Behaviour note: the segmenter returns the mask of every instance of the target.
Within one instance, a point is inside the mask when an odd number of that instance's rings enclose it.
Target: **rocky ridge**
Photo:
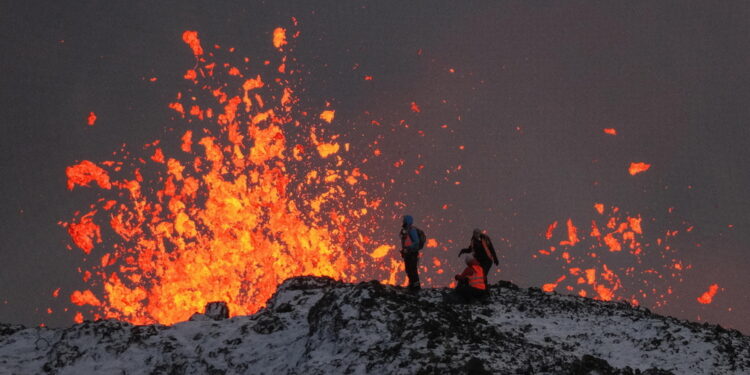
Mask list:
[[[750,337],[713,325],[693,323],[651,313],[648,309],[635,307],[623,302],[604,302],[578,297],[545,293],[537,288],[522,289],[506,281],[491,286],[491,297],[483,303],[460,305],[444,303],[445,289],[429,289],[413,294],[400,287],[382,285],[376,281],[352,284],[316,277],[297,277],[285,281],[263,309],[254,315],[226,319],[220,304],[212,304],[205,315],[197,314],[189,321],[169,326],[157,325],[137,326],[114,320],[88,322],[61,329],[0,324],[0,374],[46,373],[53,374],[109,373],[114,374],[315,374],[348,373],[442,374],[447,373],[502,374],[750,374]]]

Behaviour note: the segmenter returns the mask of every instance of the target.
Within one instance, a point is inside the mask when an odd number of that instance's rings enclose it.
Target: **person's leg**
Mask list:
[[[404,268],[406,275],[408,279],[408,285],[411,285],[412,280],[413,276],[411,270],[411,259],[409,255],[407,254],[402,254],[402,256],[404,263]]]
[[[482,301],[483,300],[487,297],[486,290],[482,290],[474,288],[469,288],[472,290],[470,291],[472,300]]]
[[[472,288],[467,283],[463,282],[463,283],[459,282],[454,291],[458,301],[458,303],[465,303],[463,304],[471,303],[473,299],[472,292]]]
[[[418,253],[411,253],[405,255],[404,259],[405,263],[405,270],[407,274],[409,281],[409,288],[420,288],[420,282],[418,272],[418,259],[419,261]]]
[[[485,285],[488,286],[489,286],[488,281],[488,273],[492,265],[492,261],[488,261],[481,264],[482,269],[483,269]]]
[[[419,261],[419,254],[420,253],[416,252],[412,254],[413,260],[413,266],[412,270],[413,274],[413,283],[411,283],[411,287],[414,288],[419,289],[422,287],[421,286],[418,269]]]

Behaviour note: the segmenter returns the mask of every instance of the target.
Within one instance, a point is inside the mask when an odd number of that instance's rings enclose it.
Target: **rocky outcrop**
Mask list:
[[[226,302],[209,302],[206,306],[203,314],[197,313],[193,314],[188,321],[195,321],[216,320],[214,321],[224,320],[229,318],[229,309]]]

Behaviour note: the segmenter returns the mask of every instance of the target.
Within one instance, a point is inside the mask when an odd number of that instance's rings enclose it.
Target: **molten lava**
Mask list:
[[[697,301],[702,304],[711,304],[713,300],[713,298],[716,294],[719,288],[718,284],[711,284],[708,291],[704,292],[701,296],[697,298]]]
[[[629,168],[629,171],[630,175],[636,175],[636,174],[644,172],[650,169],[651,165],[646,163],[640,162],[632,162]]]
[[[541,289],[550,292],[562,286],[569,291],[578,290],[577,294],[603,300],[624,299],[636,305],[645,302],[654,307],[660,307],[667,303],[668,295],[672,293],[672,283],[681,282],[683,270],[691,267],[676,259],[676,250],[667,244],[667,239],[675,235],[678,231],[669,231],[652,243],[645,241],[641,215],[625,215],[616,207],[607,207],[601,203],[592,205],[599,218],[591,220],[591,229],[588,237],[581,236],[571,219],[567,220],[568,231],[562,240],[554,240],[554,232],[558,222],[551,223],[543,237],[552,243],[547,249],[540,250],[532,257],[556,261],[565,272],[554,282],[544,284]],[[644,264],[661,264],[656,268],[644,268]],[[573,278],[566,278],[568,273]]]
[[[284,279],[300,275],[328,276],[349,281],[361,279],[367,271],[364,259],[384,258],[384,281],[395,283],[395,274],[403,269],[401,263],[385,257],[395,247],[375,244],[373,222],[382,199],[365,185],[368,175],[341,155],[351,150],[348,143],[342,146],[332,127],[335,111],[331,108],[315,111],[300,107],[293,70],[287,67],[294,60],[282,54],[267,75],[244,59],[248,66],[237,67],[216,60],[221,51],[218,45],[210,53],[202,47],[197,31],[184,31],[182,38],[196,58],[195,67],[183,75],[190,88],[176,95],[176,100],[167,106],[176,112],[177,122],[172,139],[157,140],[144,146],[145,155],[137,156],[123,150],[119,160],[100,162],[83,161],[67,169],[68,189],[99,186],[101,196],[89,212],[79,213],[65,225],[74,244],[90,257],[89,269],[81,270],[85,280],[101,292],[74,291],[70,298],[75,305],[86,306],[94,317],[118,318],[137,324],[157,323],[169,324],[185,320],[212,301],[226,301],[232,315],[250,314],[259,310]],[[285,28],[276,28],[271,43],[283,54],[282,46],[288,45]],[[79,310],[74,321],[83,321]]]

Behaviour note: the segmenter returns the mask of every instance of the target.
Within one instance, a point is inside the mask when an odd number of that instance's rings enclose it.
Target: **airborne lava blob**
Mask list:
[[[630,174],[631,175],[635,175],[649,170],[651,166],[651,165],[646,163],[640,162],[632,162],[628,170]]]
[[[251,314],[260,309],[282,280],[297,275],[328,276],[347,281],[358,280],[366,273],[364,258],[383,256],[391,248],[375,242],[372,235],[377,229],[373,222],[381,203],[380,194],[366,187],[368,175],[342,155],[350,149],[331,128],[335,123],[334,108],[301,109],[292,57],[287,57],[291,43],[284,28],[276,28],[271,41],[279,55],[255,68],[246,57],[242,67],[219,61],[220,54],[232,55],[234,49],[204,48],[196,31],[186,31],[182,38],[195,55],[196,65],[183,74],[191,88],[177,94],[174,102],[167,104],[179,118],[172,137],[145,144],[143,151],[120,151],[116,160],[96,163],[85,160],[67,168],[68,188],[101,188],[97,202],[86,212],[76,212],[72,220],[64,224],[73,241],[87,256],[88,269],[81,270],[84,280],[101,292],[75,291],[70,297],[73,304],[90,307],[85,313],[98,317],[115,318],[138,324],[158,323],[169,324],[185,320],[211,301],[227,301],[232,315]],[[393,262],[382,271],[392,282],[399,266]],[[80,311],[75,320],[84,319]]]
[[[709,290],[704,293],[699,297],[697,299],[698,302],[702,304],[708,304],[712,303],[714,297],[719,289],[719,288],[718,284],[712,284],[709,288]]]

